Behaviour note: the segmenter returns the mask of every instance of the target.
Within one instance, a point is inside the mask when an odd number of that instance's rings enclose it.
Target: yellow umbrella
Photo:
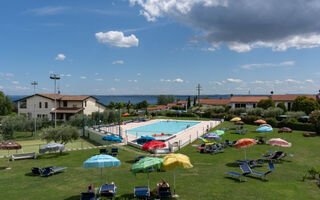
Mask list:
[[[190,160],[188,156],[181,154],[176,154],[172,153],[164,157],[164,161],[162,164],[162,168],[165,170],[170,170],[177,168],[175,167],[192,168],[193,166],[190,162]],[[174,196],[175,194],[175,169],[174,172]]]
[[[240,117],[236,117],[230,120],[232,122],[241,121],[241,118]]]

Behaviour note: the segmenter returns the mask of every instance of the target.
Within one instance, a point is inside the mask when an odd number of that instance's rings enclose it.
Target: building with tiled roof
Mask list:
[[[90,115],[94,112],[98,111],[103,112],[106,108],[106,106],[98,102],[98,101],[95,97],[86,95],[78,95],[46,94],[37,94],[28,96],[21,99],[17,100],[18,114],[22,114],[28,116],[29,118],[33,118],[37,117],[40,118],[47,117],[51,120],[53,120],[56,112],[57,116],[57,119],[64,120],[69,119],[72,115],[77,114],[81,114]],[[55,98],[56,102],[57,106],[55,106]]]
[[[301,95],[293,94],[286,94],[284,95],[272,95],[271,97],[272,99],[275,103],[275,105],[279,104],[280,102],[284,103],[287,109],[290,110],[291,110],[292,104],[295,99],[299,96],[305,96],[309,98],[311,98],[317,101],[318,99],[317,95],[307,95],[299,94]]]
[[[200,104],[205,105],[214,105],[219,106],[228,105],[230,103],[230,99],[200,99]]]

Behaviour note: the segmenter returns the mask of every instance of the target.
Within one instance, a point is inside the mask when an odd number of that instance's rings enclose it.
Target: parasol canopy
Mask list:
[[[268,123],[264,120],[260,119],[255,121],[254,122],[254,123],[261,124],[266,124]]]
[[[266,142],[268,144],[273,146],[286,147],[291,147],[292,145],[292,144],[280,138],[272,138]]]
[[[237,121],[236,120],[235,125],[244,125],[245,123],[244,122],[240,120],[241,121]]]
[[[144,150],[149,150],[158,149],[166,147],[166,144],[163,142],[154,140],[149,142],[148,142],[143,145],[142,148]]]
[[[57,151],[61,151],[65,150],[65,146],[61,144],[57,143],[50,143],[45,145],[41,147],[40,146],[39,153],[53,152]]]
[[[240,121],[242,119],[239,117],[235,117],[230,120],[232,122]]]
[[[261,126],[263,127],[259,127],[259,128],[255,130],[258,132],[262,133],[265,132],[263,133],[268,132],[272,132],[273,130],[274,129],[268,126]]]
[[[16,142],[12,141],[13,142],[2,142],[0,145],[0,149],[11,150],[17,150],[22,148],[20,144]]]
[[[116,142],[120,142],[121,144],[122,140],[122,139],[116,136],[112,135],[107,135],[103,137],[102,140]]]

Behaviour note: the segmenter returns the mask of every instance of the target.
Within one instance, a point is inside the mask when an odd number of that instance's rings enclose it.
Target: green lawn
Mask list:
[[[268,138],[281,136],[285,140],[292,142],[292,147],[284,149],[286,152],[294,154],[294,158],[287,158],[282,162],[275,165],[275,171],[268,176],[268,181],[264,182],[258,179],[251,178],[247,178],[247,182],[240,183],[234,179],[226,178],[225,171],[231,171],[240,172],[240,168],[233,164],[234,160],[240,159],[244,158],[244,151],[232,148],[227,148],[224,153],[214,155],[204,154],[200,154],[194,146],[201,143],[198,141],[178,151],[189,156],[194,167],[191,169],[177,169],[177,192],[181,199],[268,199],[320,199],[320,190],[315,182],[308,181],[304,182],[301,181],[302,177],[308,168],[313,167],[320,168],[320,160],[318,160],[320,137],[302,137],[302,132],[285,133],[279,134],[275,132],[267,134]],[[0,199],[35,199],[39,200],[44,199],[64,199],[66,200],[79,199],[80,192],[86,190],[88,183],[93,182],[97,187],[99,184],[99,170],[95,169],[83,169],[82,164],[86,159],[98,153],[98,149],[85,150],[69,152],[61,156],[55,154],[51,155],[42,155],[36,160],[22,160],[13,162],[11,170],[0,169]],[[142,186],[147,184],[146,174],[137,174],[137,176],[132,175],[129,170],[132,165],[132,160],[139,155],[132,152],[121,150],[118,158],[121,160],[121,166],[117,167],[104,169],[104,174],[110,180],[114,181],[118,187],[118,191],[117,195],[118,199],[131,199],[134,186]],[[68,166],[67,171],[47,178],[30,176],[30,167],[37,166],[43,167],[48,165],[63,166]],[[247,149],[247,157],[254,159],[258,158],[269,149],[276,149],[278,148],[265,145],[256,145]],[[171,170],[167,172],[155,173],[150,174],[151,182],[151,189],[155,188],[155,184],[163,177],[173,186],[173,174]],[[247,137],[251,138],[259,135],[253,131],[258,127],[254,126],[245,126],[245,128],[251,130],[244,136],[237,135],[227,132],[223,139],[235,140],[243,137]],[[267,170],[267,165],[264,163],[263,167],[255,168],[256,171],[263,172]],[[0,167],[7,164],[5,159],[0,159]],[[223,123],[220,127],[234,126],[230,123]]]

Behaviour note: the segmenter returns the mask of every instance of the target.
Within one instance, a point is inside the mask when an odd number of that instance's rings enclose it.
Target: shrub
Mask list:
[[[183,112],[179,115],[182,117],[197,117],[197,115],[191,112]]]
[[[318,110],[311,112],[310,116],[309,114],[310,118],[310,121],[313,125],[317,133],[320,133],[320,111]]]
[[[292,110],[295,111],[303,111],[308,114],[309,114],[313,111],[319,109],[319,105],[317,101],[312,98],[308,98],[305,96],[298,96],[294,101],[292,105]]]
[[[313,124],[309,123],[302,123],[297,121],[297,119],[293,118],[290,118],[283,120],[277,124],[279,128],[284,127],[288,127],[294,130],[309,131],[315,131],[315,128]]]
[[[88,119],[86,115],[78,114],[71,116],[68,122],[68,124],[75,127],[79,127],[79,128],[83,126],[83,120],[87,121]]]
[[[244,108],[231,108],[229,111],[230,114],[239,115],[242,113],[245,113],[246,111],[246,109]]]
[[[298,111],[296,112],[290,111],[292,112],[286,112],[287,117],[289,118],[293,118],[297,119],[301,118],[301,117],[306,115],[307,114],[302,111]]]
[[[215,113],[224,113],[225,111],[225,107],[221,106],[212,106],[210,109],[210,111],[213,111]]]
[[[281,102],[277,104],[277,107],[280,108],[285,112],[287,112],[287,109],[284,103],[282,102]]]
[[[260,100],[257,104],[257,107],[265,109],[267,109],[271,107],[274,107],[275,106],[274,101],[270,98],[266,99],[264,99]]]
[[[260,118],[254,115],[248,115],[243,117],[242,116],[242,121],[247,124],[251,124],[254,125],[255,123],[253,122],[257,120]]]
[[[266,118],[266,122],[269,124],[273,127],[278,127],[278,121],[274,118]]]
[[[248,115],[262,116],[264,109],[260,108],[251,108],[253,109],[249,109],[247,112]]]
[[[264,110],[263,115],[265,118],[274,118],[282,114],[283,114],[283,110],[279,108],[269,108],[266,110]]]

